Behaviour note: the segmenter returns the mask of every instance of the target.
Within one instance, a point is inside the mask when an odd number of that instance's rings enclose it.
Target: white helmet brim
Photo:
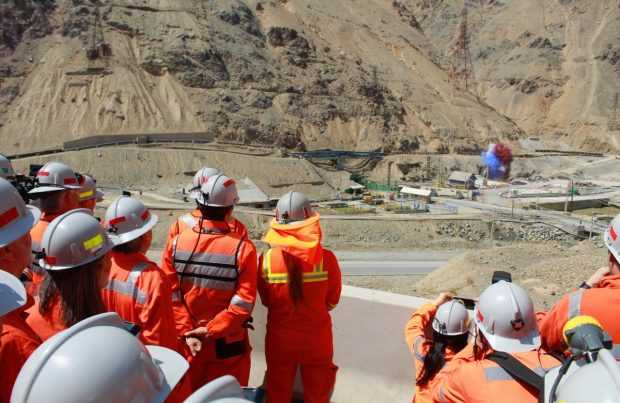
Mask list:
[[[35,207],[27,205],[27,214],[15,222],[0,230],[0,247],[4,247],[19,239],[28,233],[31,229],[38,221],[41,215],[40,210]]]
[[[147,222],[140,228],[121,234],[108,233],[108,235],[115,247],[116,246],[121,245],[137,239],[145,234],[149,231],[153,229],[158,222],[158,216],[151,213],[149,218]]]
[[[529,334],[525,335],[520,338],[508,338],[492,334],[485,330],[482,324],[478,320],[474,313],[474,319],[478,329],[485,337],[493,350],[510,353],[525,352],[535,350],[541,346],[541,339],[539,331],[536,329],[532,330]]]
[[[33,189],[28,192],[28,194],[32,195],[39,194],[55,192],[67,190],[68,188],[57,186],[41,186]]]
[[[620,262],[620,254],[616,247],[614,247],[614,242],[615,242],[610,231],[612,227],[610,226],[605,230],[604,237],[604,242],[609,252],[613,255],[617,262]]]
[[[25,305],[27,300],[27,296],[26,291],[20,280],[10,273],[0,270],[0,316],[3,316]]]
[[[158,346],[148,345],[146,348],[149,352],[155,364],[159,367],[163,374],[167,384],[162,388],[153,403],[163,403],[171,392],[187,371],[189,367],[188,362],[179,354],[173,350]]]

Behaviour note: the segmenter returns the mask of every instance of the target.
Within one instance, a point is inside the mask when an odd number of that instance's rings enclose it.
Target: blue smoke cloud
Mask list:
[[[504,170],[501,160],[493,153],[493,148],[492,146],[485,152],[483,152],[481,156],[483,164],[487,167],[488,171],[488,178],[493,179],[503,176]]]

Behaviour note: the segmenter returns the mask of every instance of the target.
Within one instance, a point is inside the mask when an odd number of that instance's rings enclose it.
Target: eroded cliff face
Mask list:
[[[620,106],[616,100],[620,89],[620,3],[614,0],[591,1],[587,0],[484,0],[478,1],[468,0],[468,25],[471,43],[470,48],[475,74],[475,90],[485,102],[512,119],[526,132],[591,150],[620,150]],[[463,1],[420,0],[401,0],[404,5],[414,14],[424,33],[442,56],[442,62],[447,65],[455,60],[450,58],[462,19]]]
[[[522,101],[502,102],[508,89],[481,83],[476,91],[466,91],[448,75],[449,43],[458,20],[458,7],[439,2],[370,0],[287,0],[270,1],[234,0],[119,0],[114,2],[89,0],[11,0],[9,5],[0,6],[0,19],[12,21],[1,26],[0,65],[0,148],[5,152],[23,151],[56,145],[66,140],[102,133],[212,131],[222,140],[265,144],[294,149],[343,148],[363,150],[380,149],[390,152],[436,151],[476,151],[497,140],[513,142],[526,134],[519,125],[531,133],[538,132],[514,108],[530,116],[532,108],[517,106]],[[542,82],[516,75],[510,90],[532,97],[542,91]],[[102,42],[98,34],[98,24],[112,55],[88,61],[85,50]],[[525,48],[542,52],[561,53],[553,38],[528,47],[539,36],[533,35]],[[478,49],[474,47],[476,75],[496,83],[494,72],[480,73]],[[501,14],[504,7],[494,3],[484,6]],[[552,106],[547,113],[535,115],[551,123]],[[616,59],[612,49],[598,63]],[[592,136],[605,143],[605,136]],[[443,17],[446,27],[438,26]]]

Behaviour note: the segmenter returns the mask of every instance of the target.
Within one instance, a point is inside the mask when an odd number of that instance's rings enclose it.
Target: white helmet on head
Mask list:
[[[189,365],[180,355],[172,350],[155,346],[145,346],[135,337],[126,330],[122,321],[116,313],[104,313],[86,319],[46,340],[27,360],[18,376],[12,391],[11,403],[71,403],[94,402],[106,403],[129,402],[162,403],[187,370]]]
[[[282,196],[279,200],[277,204],[275,213],[278,223],[285,224],[292,222],[305,220],[314,215],[309,199],[301,192],[291,191]]]
[[[97,189],[96,180],[92,176],[88,175],[81,175],[81,179],[80,184],[82,188],[79,193],[79,201],[84,202],[90,200],[95,200],[98,202],[102,201],[104,194]]]
[[[604,241],[610,253],[615,257],[616,261],[620,263],[620,214],[613,219],[608,228],[605,232],[604,237]]]
[[[70,167],[63,163],[57,162],[50,162],[46,164],[38,171],[37,176],[38,186],[30,191],[29,194],[35,194],[59,191],[70,189],[80,189],[81,187],[78,182],[78,179],[75,173]]]
[[[38,220],[41,214],[39,210],[34,207],[26,205],[19,193],[6,179],[0,178],[0,247],[6,246],[26,235]]]
[[[108,208],[106,212],[104,225],[114,245],[120,245],[134,240],[142,236],[152,229],[158,223],[158,217],[150,212],[141,201],[127,196],[119,196]]]
[[[236,378],[230,375],[226,375],[216,379],[208,383],[192,394],[184,403],[234,403],[251,402],[248,400],[244,399],[243,391]]]
[[[9,159],[5,156],[1,154],[0,155],[0,178],[11,178],[15,176],[15,172]]]
[[[540,338],[532,302],[527,292],[516,284],[504,281],[499,281],[488,287],[481,295],[474,311],[474,319],[477,326],[494,350],[508,353],[534,350],[540,346]]]
[[[235,180],[219,173],[218,175],[212,176],[202,185],[199,191],[200,193],[196,199],[199,204],[210,207],[230,207],[235,205],[239,200]]]
[[[197,199],[200,194],[200,189],[203,184],[207,183],[209,178],[213,176],[220,175],[221,171],[215,168],[207,167],[203,167],[197,171],[193,178],[192,185],[190,192],[190,198]]]
[[[0,269],[0,316],[3,316],[25,305],[27,301],[27,296],[26,291],[20,280],[13,275]]]
[[[89,210],[83,209],[76,209],[61,215],[54,219],[45,230],[41,246],[44,256],[39,262],[40,266],[47,270],[63,270],[78,267],[95,261],[106,255],[113,245],[98,221],[91,215]]]
[[[463,303],[459,299],[454,299],[440,305],[438,308],[432,323],[432,328],[440,334],[447,336],[454,336],[466,334],[469,330],[469,314]]]

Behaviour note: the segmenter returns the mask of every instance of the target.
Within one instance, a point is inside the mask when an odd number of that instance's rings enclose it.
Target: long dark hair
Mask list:
[[[301,265],[298,258],[291,254],[283,250],[282,251],[283,258],[287,269],[288,277],[288,285],[289,295],[294,304],[297,305],[303,298],[303,273]]]
[[[445,353],[446,347],[450,346],[456,353],[461,350],[468,344],[468,332],[462,335],[452,336],[443,335],[433,330],[433,342],[424,359],[422,371],[416,381],[417,385],[422,386],[426,385],[443,367],[445,364]]]
[[[103,258],[85,265],[65,270],[49,271],[39,290],[39,312],[44,316],[51,308],[51,303],[57,294],[60,298],[62,312],[61,319],[64,325],[69,327],[82,320],[91,316],[105,312],[105,308],[101,296],[100,274]]]

